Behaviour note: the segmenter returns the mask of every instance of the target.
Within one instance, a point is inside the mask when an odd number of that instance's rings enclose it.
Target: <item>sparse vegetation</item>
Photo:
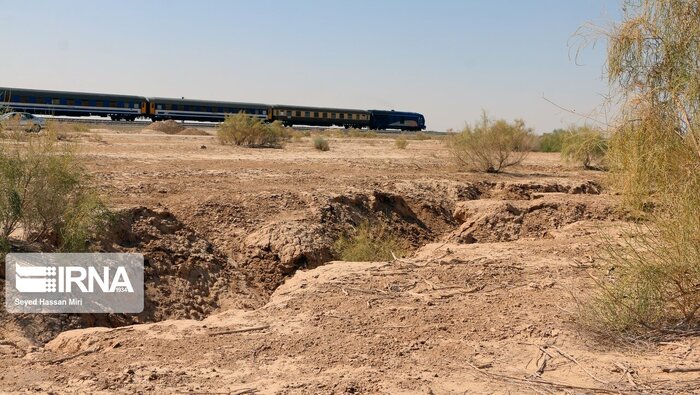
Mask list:
[[[88,176],[82,168],[71,147],[58,142],[53,132],[40,136],[33,135],[27,138],[26,143],[14,142],[7,142],[0,147],[0,243],[6,247],[10,245],[10,238],[30,243],[39,242],[55,247],[58,251],[80,251],[87,248],[88,239],[102,230],[109,213],[100,200],[87,184]]]
[[[409,143],[408,139],[407,138],[402,136],[403,137],[400,137],[395,140],[395,144],[396,148],[401,149],[406,149]]]
[[[74,140],[81,135],[87,135],[90,131],[89,127],[85,124],[72,122],[62,122],[54,120],[46,120],[45,130],[52,132],[58,140],[65,141],[70,141]]]
[[[314,138],[313,143],[314,148],[320,151],[329,151],[330,147],[328,142],[325,138],[321,136],[318,136]]]
[[[645,335],[663,333],[682,333],[700,326],[700,199],[700,84],[697,77],[700,61],[700,12],[696,2],[679,1],[675,2],[644,0],[640,2],[626,2],[623,22],[614,28],[609,37],[608,69],[611,81],[619,88],[624,100],[623,117],[611,139],[608,156],[613,186],[621,192],[626,207],[647,219],[646,225],[624,236],[621,247],[610,240],[607,244],[609,267],[615,268],[611,278],[598,280],[598,291],[588,306],[587,315],[597,317],[591,323],[594,328],[608,334]]]
[[[597,129],[587,126],[580,126],[578,127],[571,127],[561,142],[561,154],[563,159],[570,163],[581,165],[586,169],[601,169],[608,145],[608,141],[604,136],[602,130]]]
[[[288,137],[288,133],[280,122],[266,123],[258,118],[251,117],[242,112],[241,113],[227,116],[224,122],[218,126],[217,136],[221,144],[226,145],[241,145],[250,147],[267,148],[280,148]]]
[[[414,137],[415,139],[419,141],[430,140],[431,138],[432,137],[427,134],[422,132],[417,132]]]
[[[342,236],[334,243],[334,249],[338,258],[344,261],[364,262],[381,261],[388,261],[392,260],[394,255],[402,258],[405,254],[405,250],[396,238],[390,234],[385,226],[381,225],[364,222],[354,230],[351,234]]]
[[[467,125],[462,132],[450,136],[447,140],[447,144],[453,159],[458,166],[463,169],[496,173],[501,172],[504,168],[521,163],[527,157],[532,146],[533,138],[531,129],[527,128],[522,120],[516,120],[510,123],[502,119],[491,121],[484,112],[481,120],[473,125]]]

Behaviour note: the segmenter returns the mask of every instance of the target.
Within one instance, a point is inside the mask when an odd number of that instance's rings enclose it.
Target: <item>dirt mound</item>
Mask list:
[[[523,238],[538,238],[553,237],[551,231],[572,223],[584,220],[605,220],[618,218],[612,206],[588,199],[572,199],[562,201],[549,197],[532,202],[512,201],[496,201],[490,200],[463,202],[459,204],[454,214],[455,218],[463,222],[461,226],[445,238],[446,241],[461,243],[496,242],[514,241]]]
[[[150,322],[173,318],[185,318],[202,319],[218,307],[218,300],[221,295],[233,293],[242,296],[237,308],[251,308],[260,304],[248,290],[245,276],[235,270],[225,255],[191,229],[183,224],[169,212],[165,210],[156,211],[143,207],[123,211],[110,241],[114,250],[124,252],[138,252],[144,255],[146,290],[144,311],[138,315],[139,322]]]
[[[173,120],[167,120],[165,121],[160,121],[154,122],[145,128],[151,131],[161,132],[167,134],[178,134],[187,128],[180,123]]]
[[[529,200],[539,198],[548,193],[585,194],[592,194],[596,195],[601,193],[602,187],[596,182],[590,180],[583,182],[548,182],[550,183],[535,182],[519,183],[507,182],[491,184],[485,197],[496,199],[521,200]]]
[[[201,136],[209,136],[210,134],[200,129],[192,128],[185,128],[185,129],[181,131],[176,133],[178,135],[182,135]]]

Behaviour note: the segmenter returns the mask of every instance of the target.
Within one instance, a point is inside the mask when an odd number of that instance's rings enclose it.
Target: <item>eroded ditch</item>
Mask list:
[[[95,250],[115,252],[141,252],[145,258],[146,297],[144,311],[137,315],[110,314],[6,315],[0,319],[35,344],[45,343],[64,330],[97,326],[113,327],[172,319],[202,319],[216,311],[233,308],[252,309],[262,306],[275,289],[297,270],[314,268],[334,259],[333,243],[337,238],[366,221],[381,225],[404,243],[407,249],[415,250],[428,243],[439,241],[459,243],[506,242],[526,238],[548,238],[552,230],[583,220],[606,220],[617,216],[605,200],[589,198],[600,193],[600,185],[590,181],[576,184],[550,183],[462,183],[430,180],[394,184],[390,189],[350,190],[342,194],[311,194],[284,204],[297,214],[288,217],[272,215],[263,223],[249,219],[255,216],[254,208],[243,204],[234,208],[228,203],[206,202],[207,209],[199,212],[200,219],[191,223],[162,208],[137,207],[121,211],[109,236],[95,245]],[[256,205],[266,201],[257,197]]]

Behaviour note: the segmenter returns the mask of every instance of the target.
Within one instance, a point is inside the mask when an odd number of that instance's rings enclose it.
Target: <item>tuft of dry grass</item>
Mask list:
[[[402,137],[397,138],[395,141],[395,145],[397,149],[406,149],[409,143],[408,139],[407,138],[402,136]]]
[[[406,252],[398,239],[391,235],[385,226],[368,222],[364,222],[349,234],[341,236],[334,244],[334,250],[339,258],[345,261],[358,262],[388,261],[392,260],[394,255],[397,257],[401,257],[405,256]]]
[[[313,145],[316,150],[323,151],[329,151],[330,147],[328,142],[325,138],[321,136],[316,136],[313,141]]]

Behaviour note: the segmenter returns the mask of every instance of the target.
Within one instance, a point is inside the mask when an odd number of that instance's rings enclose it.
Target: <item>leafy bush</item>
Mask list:
[[[395,140],[395,144],[396,148],[401,149],[406,149],[409,143],[407,139],[404,137],[400,137]]]
[[[252,147],[279,148],[288,137],[288,133],[280,122],[266,123],[258,118],[251,117],[242,112],[237,114],[227,116],[224,122],[218,126],[217,136],[221,144],[226,145],[242,145]]]
[[[394,255],[402,258],[405,254],[405,250],[399,241],[389,233],[385,226],[375,225],[365,221],[350,234],[345,236],[341,236],[334,244],[334,249],[340,260],[358,262],[387,261],[392,260]]]
[[[313,143],[314,148],[321,151],[329,151],[330,149],[329,144],[327,140],[321,136],[318,136],[314,138]]]
[[[471,170],[483,171],[491,173],[497,173],[508,167],[521,163],[527,156],[533,144],[532,130],[525,127],[523,120],[516,120],[512,124],[502,119],[494,121],[488,118],[484,112],[481,120],[473,126],[467,125],[462,132],[451,135],[447,140],[448,147],[455,162],[460,168]]]
[[[700,327],[700,197],[700,85],[696,74],[700,64],[700,10],[695,2],[674,2],[645,0],[640,2],[625,2],[626,11],[622,23],[614,28],[609,36],[608,68],[611,81],[621,90],[623,102],[622,117],[610,141],[608,156],[612,184],[621,194],[626,207],[648,220],[643,227],[624,236],[621,247],[611,241],[606,242],[608,266],[615,269],[609,278],[599,278],[597,290],[584,312],[597,319],[588,321],[595,328],[607,334],[616,333],[647,336],[656,334],[683,333]]]
[[[567,135],[567,131],[563,129],[556,129],[549,133],[546,133],[538,137],[537,142],[537,150],[541,152],[561,152],[563,144],[563,141]]]
[[[80,251],[85,249],[89,238],[104,229],[109,213],[100,200],[87,184],[88,177],[70,147],[58,143],[54,134],[48,133],[43,136],[29,136],[25,145],[18,142],[3,144],[0,148],[0,244],[9,245],[10,236],[26,242],[41,242],[54,246],[60,251]]]
[[[567,135],[563,138],[561,150],[562,158],[568,162],[580,164],[587,169],[600,169],[608,147],[608,141],[604,136],[602,131],[600,130],[585,126],[573,127],[569,130]]]

